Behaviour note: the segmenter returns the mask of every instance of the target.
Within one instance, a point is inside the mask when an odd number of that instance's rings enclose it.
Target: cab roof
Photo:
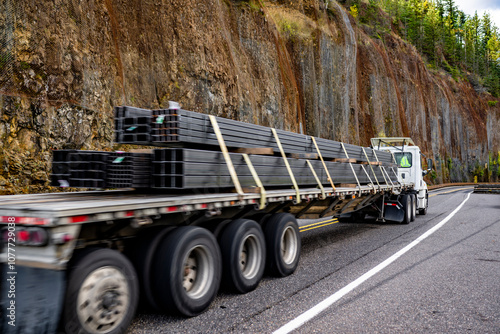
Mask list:
[[[402,146],[411,145],[416,146],[413,141],[410,137],[379,137],[375,138],[371,138],[371,141],[372,147],[381,147],[379,148],[386,147]]]

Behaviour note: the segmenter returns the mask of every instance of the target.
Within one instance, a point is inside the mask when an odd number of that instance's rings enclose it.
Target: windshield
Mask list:
[[[408,152],[398,152],[394,153],[398,166],[402,168],[408,168],[412,167],[412,153]]]

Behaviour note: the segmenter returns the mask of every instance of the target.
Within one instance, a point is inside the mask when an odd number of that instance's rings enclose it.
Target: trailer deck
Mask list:
[[[69,192],[23,195],[0,196],[0,222],[7,223],[8,217],[16,217],[16,224],[52,226],[71,223],[77,223],[149,216],[161,214],[168,214],[198,210],[212,210],[225,207],[259,204],[261,200],[261,193],[244,193],[242,197],[236,193],[198,194],[148,194],[137,192],[133,190],[114,190],[110,191],[99,191]],[[354,195],[364,195],[376,192],[401,191],[401,185],[383,185],[377,186],[363,185],[359,187],[353,188],[348,187],[324,188],[326,197],[338,197]],[[295,200],[296,192],[293,188],[283,190],[269,190],[265,192],[266,203],[282,202]],[[321,190],[317,188],[300,189],[301,200],[306,201],[320,198],[322,194]],[[88,216],[83,220],[82,215]]]

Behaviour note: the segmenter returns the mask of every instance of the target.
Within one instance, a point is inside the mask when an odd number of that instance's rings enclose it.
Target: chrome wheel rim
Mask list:
[[[208,250],[203,246],[195,246],[187,253],[183,262],[183,270],[182,285],[185,291],[190,298],[197,299],[205,295],[210,288],[214,277],[213,260],[210,256]]]
[[[93,271],[87,276],[79,290],[77,300],[77,311],[78,317],[84,329],[91,333],[108,333],[112,331],[120,325],[126,315],[130,300],[130,289],[129,284],[124,274],[117,268],[109,266],[104,266]]]
[[[283,261],[286,265],[293,263],[296,257],[298,249],[297,235],[295,230],[292,226],[288,226],[282,233],[281,242],[281,253]]]
[[[259,242],[257,238],[254,234],[250,234],[243,241],[240,246],[240,252],[239,263],[242,274],[246,279],[252,279],[258,274],[261,263],[263,258],[262,249]]]

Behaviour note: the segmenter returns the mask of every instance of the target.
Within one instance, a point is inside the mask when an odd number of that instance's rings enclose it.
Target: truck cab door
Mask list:
[[[403,152],[395,152],[394,155],[396,159],[396,163],[398,164],[398,175],[401,183],[406,184],[414,182],[415,176],[414,168],[415,164],[415,158],[413,153],[408,151]]]

